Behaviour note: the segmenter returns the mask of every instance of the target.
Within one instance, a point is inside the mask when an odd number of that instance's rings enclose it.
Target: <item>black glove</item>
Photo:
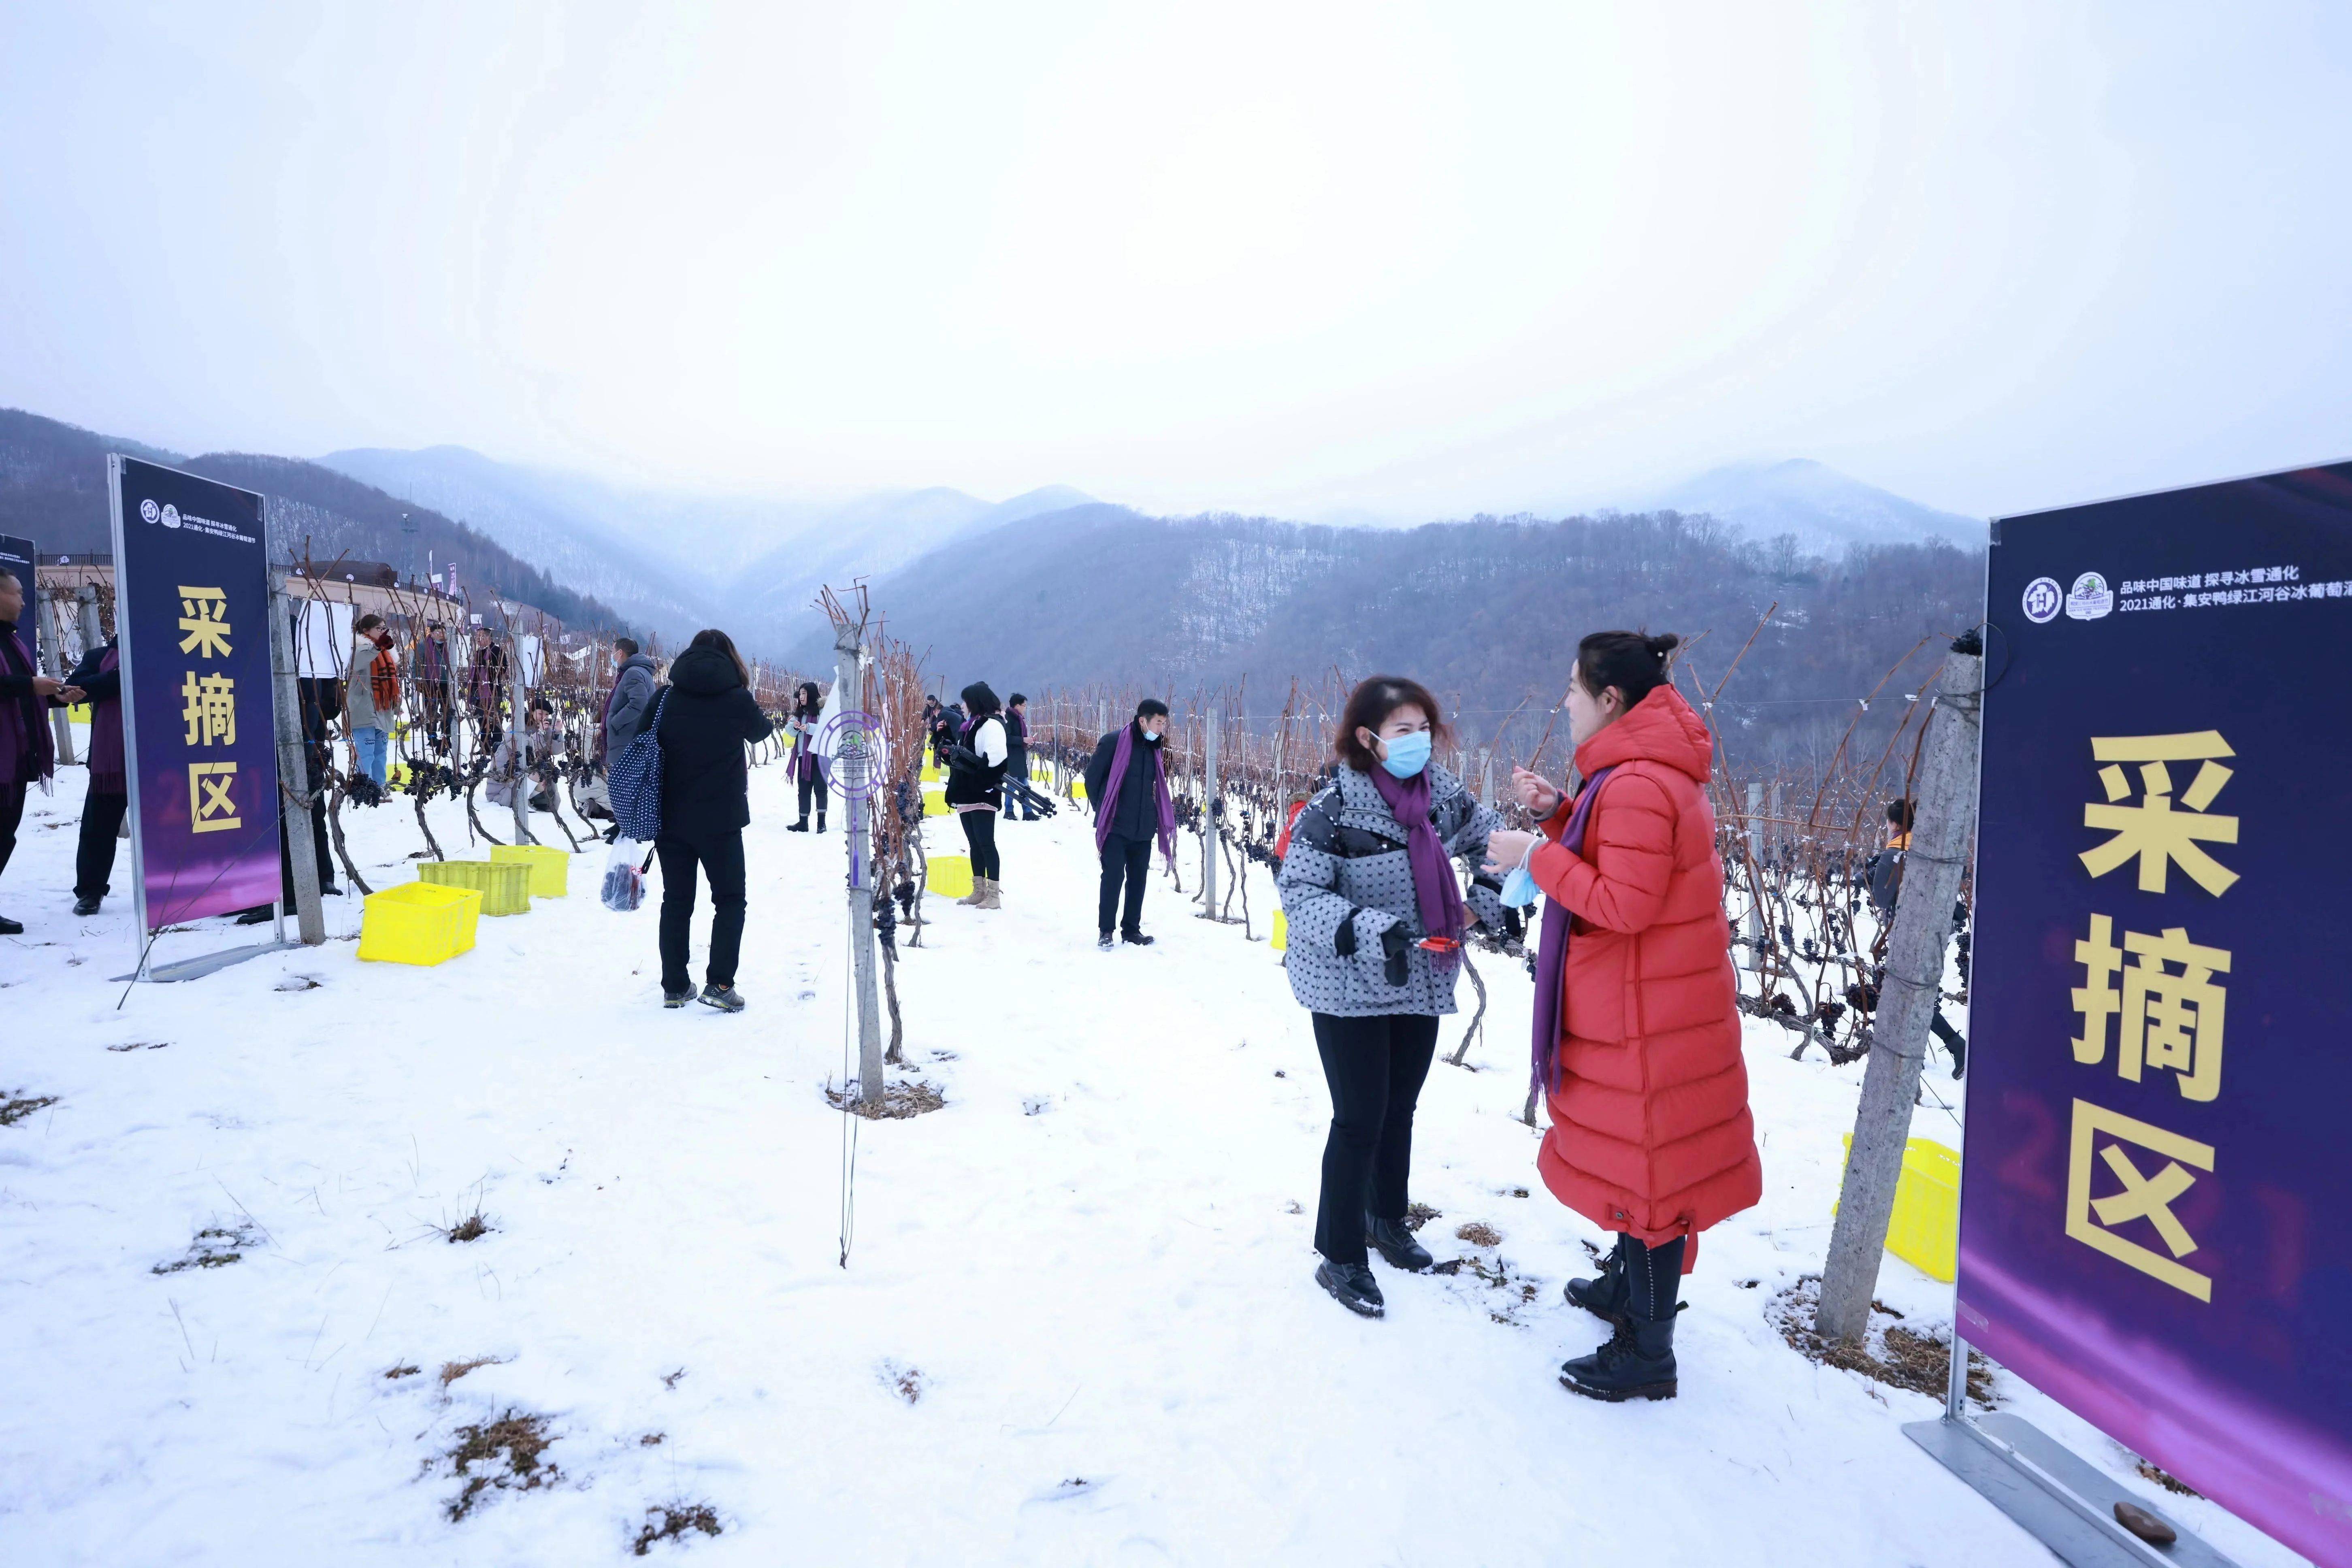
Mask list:
[[[1356,911],[1351,910],[1349,915],[1343,918],[1335,930],[1334,943],[1335,953],[1341,957],[1350,957],[1357,952],[1357,941],[1352,923]]]
[[[1407,939],[1402,925],[1391,925],[1381,935],[1381,946],[1385,961],[1384,974],[1387,984],[1392,987],[1402,987],[1408,982]]]

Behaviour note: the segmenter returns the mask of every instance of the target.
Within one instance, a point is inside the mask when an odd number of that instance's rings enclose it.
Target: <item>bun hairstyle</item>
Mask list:
[[[1670,682],[1671,656],[1683,640],[1673,633],[1651,636],[1644,632],[1619,630],[1591,634],[1580,642],[1575,666],[1577,678],[1586,691],[1596,698],[1612,687],[1621,690],[1625,709],[1631,710],[1658,687]]]
[[[1397,709],[1417,707],[1430,721],[1433,742],[1449,740],[1451,733],[1436,699],[1423,685],[1406,677],[1373,676],[1358,684],[1348,699],[1333,742],[1336,759],[1359,772],[1369,773],[1379,764],[1378,754],[1357,739],[1358,729],[1369,730],[1376,735]]]

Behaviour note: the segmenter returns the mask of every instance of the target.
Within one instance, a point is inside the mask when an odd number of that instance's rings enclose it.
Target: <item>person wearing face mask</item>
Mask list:
[[[1707,797],[1713,743],[1703,721],[1671,684],[1667,666],[1677,637],[1621,631],[1593,634],[1580,643],[1566,699],[1580,792],[1572,797],[1535,773],[1515,769],[1513,790],[1541,830],[1492,835],[1488,872],[1511,871],[1511,898],[1530,880],[1547,898],[1538,959],[1532,1070],[1548,1097],[1551,1123],[1538,1152],[1539,1173],[1554,1196],[1618,1238],[1599,1278],[1570,1281],[1567,1299],[1613,1325],[1606,1344],[1561,1366],[1560,1383],[1574,1393],[1606,1401],[1673,1398],[1678,1389],[1674,1342],[1679,1279],[1695,1265],[1698,1233],[1759,1201],[1762,1178],[1749,1108],[1715,821]]]
[[[1124,890],[1124,910],[1118,927],[1118,941],[1134,945],[1150,945],[1155,939],[1140,931],[1139,921],[1151,847],[1156,838],[1167,865],[1173,866],[1175,820],[1162,752],[1170,709],[1162,700],[1147,698],[1140,701],[1129,724],[1100,738],[1085,772],[1087,797],[1095,811],[1095,837],[1102,867],[1098,900],[1098,950],[1114,949],[1113,921]]]
[[[1433,1056],[1440,1017],[1454,1013],[1463,937],[1473,921],[1498,924],[1502,911],[1489,885],[1474,883],[1466,909],[1454,860],[1481,858],[1499,821],[1430,754],[1444,729],[1434,697],[1417,681],[1384,675],[1363,681],[1349,698],[1335,738],[1336,776],[1293,820],[1277,884],[1289,931],[1286,969],[1296,1000],[1308,1009],[1334,1110],[1323,1154],[1315,1246],[1322,1259],[1314,1278],[1335,1300],[1365,1317],[1383,1316],[1384,1299],[1368,1265],[1368,1242],[1401,1270],[1424,1270],[1433,1259],[1406,1227],[1412,1123],[1418,1098]]]

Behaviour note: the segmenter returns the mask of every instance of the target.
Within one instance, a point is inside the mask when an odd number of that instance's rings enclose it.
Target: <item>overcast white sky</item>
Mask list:
[[[1592,503],[1733,460],[1805,455],[1952,510],[1996,513],[2352,454],[2352,5],[2058,0],[1375,5],[565,4],[0,7],[0,402],[174,447],[287,451],[457,442],[499,457],[699,489],[815,492],[947,483],[994,498],[1057,480],[1149,508],[1427,516]]]

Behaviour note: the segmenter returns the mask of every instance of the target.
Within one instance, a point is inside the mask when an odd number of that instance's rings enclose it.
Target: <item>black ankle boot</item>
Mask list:
[[[803,814],[796,823],[788,826],[786,831],[806,833],[809,829],[809,823],[807,816]]]
[[[1564,1289],[1565,1300],[1613,1324],[1624,1322],[1627,1314],[1629,1290],[1625,1264],[1625,1239],[1621,1232],[1616,1247],[1604,1260],[1599,1277],[1569,1280]]]
[[[1400,1221],[1380,1220],[1369,1213],[1365,1216],[1365,1238],[1392,1267],[1408,1271],[1422,1271],[1433,1264],[1433,1257]]]
[[[820,810],[816,817],[815,832],[821,835],[826,832],[826,814]]]
[[[1660,1321],[1634,1321],[1620,1324],[1610,1340],[1591,1353],[1562,1364],[1559,1380],[1563,1387],[1585,1396],[1608,1402],[1622,1402],[1638,1398],[1658,1400],[1676,1397],[1677,1372],[1673,1348],[1675,1308]]]
[[[1319,1264],[1315,1275],[1316,1281],[1344,1306],[1361,1316],[1377,1318],[1384,1315],[1384,1300],[1367,1264],[1343,1264],[1326,1259]]]

